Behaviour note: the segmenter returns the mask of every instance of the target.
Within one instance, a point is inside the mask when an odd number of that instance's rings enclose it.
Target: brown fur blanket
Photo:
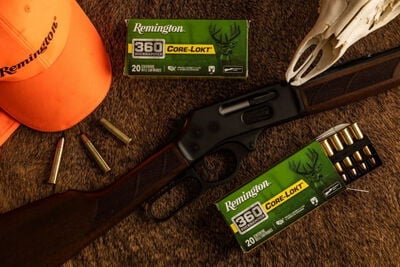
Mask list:
[[[147,218],[141,209],[137,210],[65,263],[65,266],[157,266],[186,265],[213,266],[358,266],[375,265],[394,266],[400,263],[400,181],[400,102],[398,87],[384,93],[343,107],[337,108],[264,130],[258,139],[257,148],[245,158],[234,181],[207,192],[166,222],[156,223]],[[192,110],[284,80],[285,71],[296,48],[318,17],[318,1],[226,0],[146,0],[127,1],[123,0],[101,1],[78,0],[102,36],[112,61],[113,79],[110,91],[104,102],[87,118],[78,125],[64,132],[66,144],[56,190],[46,183],[56,142],[62,133],[41,133],[22,126],[0,149],[0,212],[5,212],[38,199],[71,189],[90,191],[105,187],[156,151],[166,143],[169,130],[168,121],[185,116]],[[213,203],[231,190],[266,170],[271,166],[307,144],[316,136],[333,126],[344,122],[358,122],[374,144],[383,161],[383,166],[354,183],[352,187],[370,191],[366,193],[351,191],[343,193],[248,254],[243,254],[229,230],[215,209]],[[124,21],[128,18],[184,18],[251,19],[249,42],[249,78],[245,81],[174,79],[130,79],[123,76],[124,52],[126,29]],[[400,17],[363,39],[350,48],[338,64],[364,56],[400,46]],[[83,148],[78,134],[82,131],[86,132],[112,167],[112,171],[103,176]],[[106,117],[134,139],[128,147],[119,143],[99,126],[98,119]]]

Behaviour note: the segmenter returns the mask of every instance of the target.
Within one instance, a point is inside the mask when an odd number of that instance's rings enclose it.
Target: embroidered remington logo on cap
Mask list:
[[[12,75],[16,73],[19,69],[23,68],[28,64],[36,59],[37,59],[37,57],[45,52],[52,41],[54,37],[58,27],[58,24],[55,16],[52,24],[51,29],[44,39],[40,47],[37,51],[32,54],[30,54],[27,58],[15,65],[2,67],[0,69],[0,78],[2,78],[6,76],[7,75]]]

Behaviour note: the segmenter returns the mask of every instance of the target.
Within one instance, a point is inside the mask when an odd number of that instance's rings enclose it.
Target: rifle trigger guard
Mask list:
[[[214,153],[220,151],[226,150],[232,152],[234,156],[235,160],[234,165],[234,169],[228,176],[218,180],[218,181],[213,182],[209,182],[204,186],[205,188],[204,189],[211,187],[217,186],[226,182],[234,178],[234,177],[238,171],[240,166],[240,163],[244,156],[248,153],[249,147],[248,147],[241,143],[237,142],[228,142],[218,147],[214,150],[211,152]]]

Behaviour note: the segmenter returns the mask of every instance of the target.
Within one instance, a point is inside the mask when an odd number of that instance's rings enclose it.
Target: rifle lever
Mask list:
[[[145,211],[148,216],[155,221],[160,222],[167,220],[170,218],[181,209],[195,199],[202,193],[210,188],[215,187],[232,179],[236,174],[240,166],[240,162],[247,151],[246,147],[239,143],[232,142],[221,145],[208,155],[223,154],[220,152],[228,152],[232,157],[226,158],[226,162],[234,168],[226,168],[227,173],[224,173],[216,178],[208,179],[202,178],[206,175],[200,175],[199,170],[207,170],[207,168],[203,166],[204,160],[200,161],[180,175],[147,200],[144,206]],[[215,172],[210,174],[215,177]]]
[[[145,202],[144,207],[146,213],[148,217],[157,222],[161,222],[169,219],[185,206],[195,199],[202,191],[202,187],[201,178],[193,168],[190,168],[180,175],[174,180],[167,185]],[[180,196],[179,199],[170,197],[176,195]],[[178,194],[174,194],[174,190],[178,190],[180,192]],[[177,202],[170,205],[169,201],[170,202]]]

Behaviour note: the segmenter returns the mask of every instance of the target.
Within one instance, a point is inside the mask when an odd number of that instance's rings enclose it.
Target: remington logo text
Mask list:
[[[7,75],[12,75],[16,73],[19,69],[23,68],[28,64],[36,59],[40,55],[44,53],[53,39],[55,35],[58,25],[59,24],[55,21],[54,20],[50,31],[44,39],[40,47],[37,51],[32,54],[30,54],[27,58],[20,62],[15,65],[2,67],[0,69],[0,78],[2,78]]]
[[[158,25],[157,23],[154,25],[143,25],[140,23],[136,23],[134,28],[133,31],[134,32],[138,32],[139,34],[143,34],[148,32],[153,33],[169,34],[170,32],[179,33],[184,32],[184,30],[183,26],[167,25]]]
[[[243,191],[241,195],[235,199],[231,201],[227,201],[225,202],[226,210],[227,212],[232,210],[236,210],[238,206],[247,200],[253,198],[257,197],[258,193],[262,191],[271,185],[271,183],[265,180],[261,183],[255,185],[248,191]]]

